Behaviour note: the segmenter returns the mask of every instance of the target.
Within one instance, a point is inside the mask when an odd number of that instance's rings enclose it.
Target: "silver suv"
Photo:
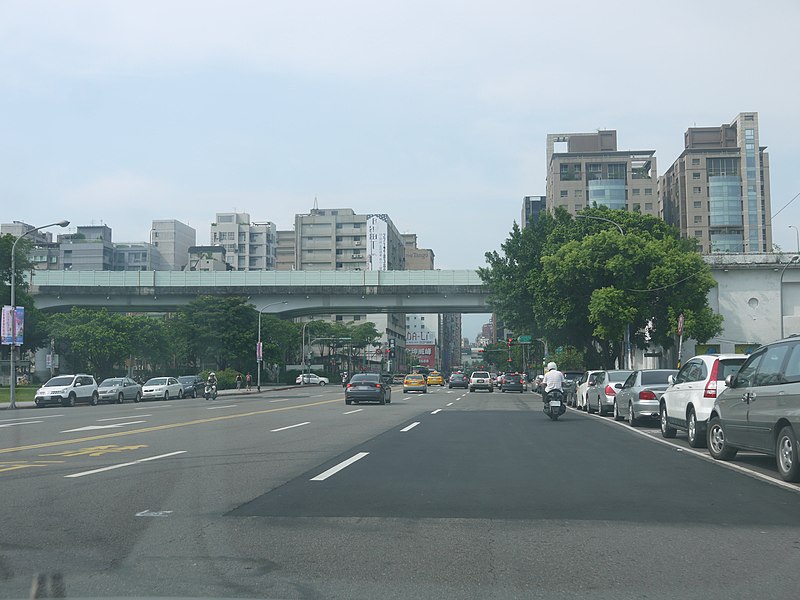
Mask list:
[[[52,378],[37,390],[34,399],[36,406],[40,408],[50,404],[60,404],[65,407],[73,406],[79,402],[97,405],[99,401],[98,386],[93,376],[85,374],[76,374],[74,375],[60,375]]]
[[[476,371],[471,374],[469,384],[469,391],[473,392],[477,389],[484,389],[493,392],[494,385],[490,373],[485,371]]]

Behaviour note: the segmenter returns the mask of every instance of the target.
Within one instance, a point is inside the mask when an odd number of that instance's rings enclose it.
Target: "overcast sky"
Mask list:
[[[799,193],[800,133],[799,1],[795,0],[743,1],[673,0],[669,2],[401,1],[62,1],[0,0],[0,220],[35,224],[66,218],[76,225],[105,223],[112,228],[114,242],[148,241],[151,219],[175,218],[192,225],[205,244],[216,212],[240,211],[290,230],[295,212],[308,212],[317,197],[320,208],[349,207],[360,213],[388,213],[400,231],[418,233],[420,246],[434,249],[438,268],[474,268],[484,264],[483,252],[498,248],[521,213],[522,196],[545,194],[545,134],[617,129],[620,149],[656,149],[659,173],[665,172],[681,151],[686,127],[727,124],[741,111],[759,111],[761,143],[770,151],[773,214]],[[787,225],[800,225],[800,199],[782,212],[774,227],[774,242],[787,249],[795,249],[795,233]]]

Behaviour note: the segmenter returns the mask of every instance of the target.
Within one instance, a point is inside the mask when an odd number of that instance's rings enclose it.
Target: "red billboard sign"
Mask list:
[[[436,365],[436,345],[415,345],[413,346],[407,346],[407,350],[416,357],[419,365],[429,368],[434,368]]]

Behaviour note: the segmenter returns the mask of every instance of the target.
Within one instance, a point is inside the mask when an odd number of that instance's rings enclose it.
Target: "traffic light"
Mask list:
[[[508,339],[507,337],[507,346],[510,348],[512,344],[513,338],[509,337]]]

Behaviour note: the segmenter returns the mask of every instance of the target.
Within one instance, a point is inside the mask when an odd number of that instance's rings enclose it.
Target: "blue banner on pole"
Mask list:
[[[13,345],[20,346],[23,344],[24,334],[24,307],[15,307],[14,316],[12,321],[12,308],[9,304],[2,308],[2,319],[0,323],[0,336],[2,345],[12,345],[12,335],[14,339]]]

